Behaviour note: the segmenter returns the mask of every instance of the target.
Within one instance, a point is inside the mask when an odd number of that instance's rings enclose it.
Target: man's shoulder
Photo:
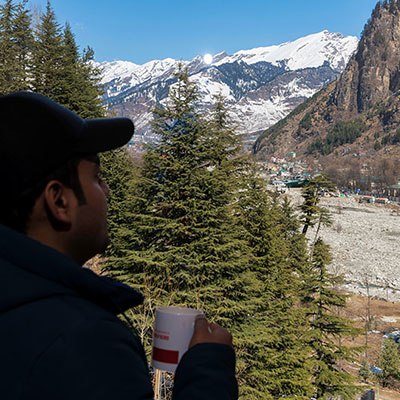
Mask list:
[[[0,324],[0,338],[2,343],[13,344],[17,337],[19,343],[26,342],[30,344],[31,349],[35,348],[38,350],[43,349],[57,339],[77,334],[79,330],[91,329],[94,326],[104,324],[122,332],[122,334],[130,335],[128,328],[114,315],[91,301],[76,296],[64,295],[57,295],[40,299],[36,298],[7,311],[2,316]]]
[[[67,296],[55,296],[50,298],[38,299],[2,314],[0,324],[0,351],[1,359],[8,364],[2,378],[16,388],[28,385],[24,388],[29,392],[46,390],[50,386],[53,392],[57,392],[57,385],[63,385],[68,380],[68,376],[73,377],[79,382],[79,377],[88,370],[99,372],[95,367],[106,370],[110,368],[139,368],[142,372],[147,370],[146,362],[140,342],[118,318],[111,313],[84,299]],[[53,380],[54,384],[49,385],[49,379]],[[93,376],[93,383],[97,377]]]
[[[44,350],[35,361],[29,372],[25,390],[30,393],[36,390],[41,393],[48,392],[48,398],[53,398],[50,393],[57,393],[59,387],[63,388],[63,393],[67,393],[66,398],[89,398],[90,388],[99,392],[97,398],[108,398],[113,396],[123,399],[126,393],[134,394],[134,388],[147,394],[142,398],[148,398],[152,397],[151,385],[149,381],[147,361],[142,347],[138,338],[132,334],[126,326],[111,314],[111,316],[86,317],[78,321],[63,332],[50,344]],[[118,391],[122,392],[121,396],[117,395]],[[107,397],[104,393],[108,393]]]

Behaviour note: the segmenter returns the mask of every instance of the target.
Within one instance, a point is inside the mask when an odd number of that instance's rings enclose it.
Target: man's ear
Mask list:
[[[69,228],[72,222],[74,203],[73,191],[62,183],[56,180],[51,180],[46,186],[43,193],[44,195],[44,203],[47,215],[54,228]]]

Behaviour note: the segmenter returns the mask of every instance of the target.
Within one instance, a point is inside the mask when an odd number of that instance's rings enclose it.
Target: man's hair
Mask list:
[[[79,180],[78,169],[79,162],[83,159],[87,159],[90,161],[94,161],[93,155],[82,155],[71,159],[43,179],[39,181],[32,187],[28,189],[21,195],[16,198],[7,198],[0,200],[0,223],[22,233],[26,233],[28,222],[33,210],[35,203],[49,182],[53,180],[57,180],[66,186],[72,189],[80,205],[86,204],[86,200]]]

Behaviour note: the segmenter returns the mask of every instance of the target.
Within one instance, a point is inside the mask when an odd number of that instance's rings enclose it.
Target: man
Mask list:
[[[141,304],[142,296],[131,288],[96,275],[82,266],[87,260],[105,249],[108,243],[106,199],[109,187],[99,178],[100,168],[97,153],[119,147],[127,143],[133,133],[133,123],[127,118],[85,120],[41,95],[25,92],[0,97],[0,168],[2,189],[0,199],[0,347],[1,383],[0,396],[1,400],[28,399],[52,400],[75,399],[151,399],[153,395],[146,359],[140,340],[115,316],[131,307]],[[223,328],[200,318],[196,325],[190,348],[182,359],[175,376],[173,399],[232,399],[237,397],[237,387],[234,375],[235,360],[231,335]]]

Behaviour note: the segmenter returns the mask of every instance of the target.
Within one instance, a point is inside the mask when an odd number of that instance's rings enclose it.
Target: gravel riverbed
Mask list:
[[[343,275],[346,283],[345,288],[349,292],[366,295],[368,286],[372,296],[390,301],[400,301],[400,269],[399,265],[400,253],[400,207],[392,204],[387,205],[358,203],[356,197],[323,197],[320,204],[328,209],[332,213],[333,223],[330,227],[321,227],[320,234],[324,241],[331,246],[333,260],[330,266],[332,272]],[[294,204],[299,205],[302,199],[299,190],[291,189],[288,194]],[[315,236],[315,231],[311,230],[308,235],[311,241]]]

